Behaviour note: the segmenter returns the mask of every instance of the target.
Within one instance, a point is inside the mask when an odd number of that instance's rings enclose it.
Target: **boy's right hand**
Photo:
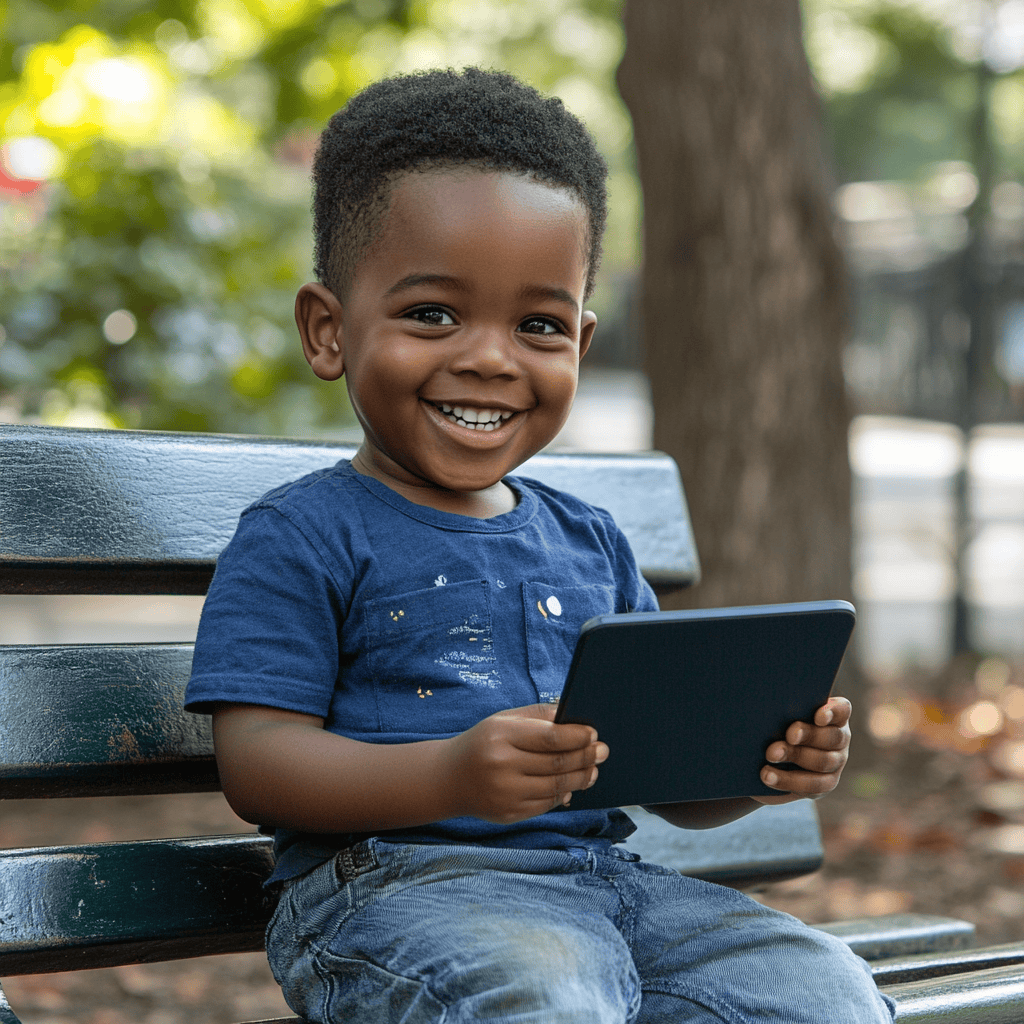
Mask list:
[[[597,765],[608,758],[608,746],[598,740],[596,731],[589,726],[554,722],[556,704],[539,704],[500,712],[486,718],[449,741],[448,763],[449,779],[456,790],[454,802],[466,808],[469,814],[494,823],[507,824],[538,815],[556,807],[568,805],[572,791],[589,788],[597,778]]]

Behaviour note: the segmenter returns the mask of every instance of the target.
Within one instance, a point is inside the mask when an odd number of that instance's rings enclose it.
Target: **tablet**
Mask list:
[[[816,709],[827,701],[854,626],[855,608],[844,600],[690,611],[629,613],[596,617],[583,624],[555,720],[593,725],[611,752],[592,788],[572,793],[571,809],[599,808],[778,794],[760,781],[766,748],[794,721],[810,721]]]

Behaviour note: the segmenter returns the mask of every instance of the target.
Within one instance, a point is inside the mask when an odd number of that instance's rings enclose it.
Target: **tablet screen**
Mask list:
[[[571,808],[577,809],[778,794],[759,780],[768,744],[782,737],[792,721],[809,721],[815,710],[827,701],[854,626],[855,608],[844,600],[674,612],[644,612],[596,617],[583,625],[555,720],[592,724],[611,751],[593,788],[573,793]]]

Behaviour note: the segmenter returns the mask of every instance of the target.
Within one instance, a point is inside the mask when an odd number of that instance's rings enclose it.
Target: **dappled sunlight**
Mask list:
[[[638,262],[641,201],[632,165],[630,122],[613,81],[625,34],[615,12],[597,12],[582,0],[485,1],[400,0],[199,0],[191,5],[164,7],[165,18],[106,7],[56,10],[40,22],[37,37],[22,19],[8,80],[0,92],[0,268],[6,283],[0,298],[0,418],[6,421],[323,436],[346,431],[352,419],[343,387],[328,387],[308,373],[291,319],[295,290],[311,276],[310,167],[320,128],[341,105],[376,78],[433,66],[506,68],[542,90],[559,96],[589,123],[609,163],[612,183],[603,277],[591,304],[601,317],[616,306]]]
[[[990,658],[980,662],[971,680],[958,688],[953,696],[941,700],[929,693],[907,688],[902,680],[897,679],[878,688],[867,712],[866,725],[874,741],[884,745],[912,740],[932,750],[953,750],[965,753],[998,752],[1007,744],[1017,744],[1024,736],[1024,673],[1000,658]]]
[[[225,58],[235,61],[241,61],[255,56],[266,44],[271,33],[267,30],[274,26],[273,13],[266,4],[246,4],[238,0],[205,0],[197,6],[198,20],[204,31],[204,38]],[[262,7],[265,17],[261,19],[255,15],[253,9]],[[306,4],[287,6],[291,9]]]
[[[71,30],[57,43],[36,45],[27,55],[19,89],[0,116],[28,123],[68,152],[91,137],[102,135],[127,145],[146,144],[162,137],[162,126],[169,112],[173,83],[156,48],[135,44],[128,48],[119,47],[105,34],[84,25]]]
[[[851,426],[849,451],[851,466],[856,474],[867,477],[930,477],[943,478],[951,476],[961,467],[963,460],[963,447],[960,433],[953,425],[877,416],[860,416]]]
[[[818,804],[824,835],[826,865],[819,874],[768,888],[763,901],[814,922],[909,911],[954,916],[976,923],[979,945],[1024,939],[1024,689],[1024,665],[1001,658],[952,662],[933,674],[920,670],[887,678],[854,713],[854,763],[845,773],[838,789]],[[869,739],[876,747],[865,759],[863,745]]]
[[[81,146],[100,136],[129,148],[162,146],[181,153],[196,148],[210,160],[239,160],[255,148],[256,129],[209,93],[198,93],[189,85],[189,76],[171,65],[157,47],[135,42],[125,48],[95,29],[80,25],[66,34],[58,43],[39,44],[27,55],[19,88],[0,110],[0,117],[30,126],[59,154],[35,162],[48,165],[38,177],[51,178],[74,172],[73,153]]]

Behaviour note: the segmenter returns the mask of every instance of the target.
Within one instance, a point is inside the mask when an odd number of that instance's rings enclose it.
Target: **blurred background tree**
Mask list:
[[[379,75],[431,66],[475,63],[507,69],[564,99],[589,122],[612,166],[612,216],[598,305],[603,341],[592,357],[638,363],[629,282],[638,269],[640,204],[629,120],[613,78],[624,47],[621,0],[52,0],[10,0],[0,14],[0,129],[4,145],[0,167],[0,405],[0,415],[63,422],[308,434],[330,431],[347,420],[336,390],[311,382],[292,339],[291,293],[309,275],[308,166],[318,128],[349,96]],[[824,99],[839,186],[838,201],[851,248],[873,266],[853,266],[858,324],[846,364],[857,408],[960,420],[949,357],[958,358],[962,337],[930,339],[894,370],[887,344],[890,308],[873,288],[881,250],[912,271],[964,249],[969,231],[1003,237],[1024,209],[1024,17],[1020,0],[803,0],[806,48]],[[987,415],[1019,415],[1015,357],[992,344],[997,374],[986,359]],[[878,242],[880,226],[905,231],[903,240]]]
[[[596,305],[602,327],[584,368],[601,363],[639,370],[644,329],[636,300],[641,202],[634,164],[631,120],[616,90],[615,72],[625,48],[622,0],[10,0],[0,15],[0,420],[321,436],[352,428],[343,390],[317,382],[303,362],[291,318],[294,290],[310,273],[308,168],[319,127],[358,88],[387,73],[472,63],[507,69],[562,99],[588,122],[612,167],[610,225]],[[853,412],[925,417],[967,428],[980,421],[1021,419],[1024,383],[1024,0],[802,0],[803,34],[835,159],[833,197],[849,274],[850,338],[832,325]],[[749,461],[749,484],[780,454],[763,431]],[[722,592],[751,590],[749,559],[733,558],[735,575]],[[716,369],[720,395],[744,373],[743,356]],[[690,495],[715,494],[714,478],[690,470]],[[783,546],[777,559],[796,575],[813,572]],[[680,70],[698,95],[699,61],[680,58]],[[721,83],[737,82],[735,55],[725,51]],[[830,446],[837,482],[845,471],[839,441]],[[953,548],[966,549],[972,537],[963,516]],[[636,95],[643,101],[648,67],[636,65]],[[677,311],[683,322],[697,313],[687,304]],[[679,189],[670,201],[683,204],[693,197]],[[838,389],[834,361],[824,379]],[[718,531],[732,552],[735,532]],[[661,399],[662,428],[673,409]]]
[[[860,409],[944,419],[968,429],[977,422],[1020,419],[1024,332],[1003,329],[1006,315],[1020,299],[1024,194],[1024,5],[1017,0],[984,0],[965,4],[931,0],[904,2],[804,0],[809,55],[826,98],[829,130],[838,176],[837,208],[844,222],[857,298],[857,336],[847,358],[847,375]],[[906,308],[908,298],[921,322],[909,328],[919,337],[897,354],[891,317],[896,304]]]
[[[626,7],[627,47],[618,80],[633,117],[644,200],[660,214],[644,219],[643,312],[646,331],[646,359],[654,404],[654,446],[671,454],[681,469],[702,566],[701,585],[677,599],[675,605],[708,607],[846,597],[850,586],[850,472],[846,454],[850,420],[841,367],[847,308],[845,265],[834,232],[833,179],[823,152],[822,110],[805,56],[799,0],[770,0],[750,6],[746,0],[630,0]]]
[[[290,317],[295,289],[310,276],[309,165],[319,129],[349,96],[382,75],[434,66],[479,65],[509,69],[546,92],[558,94],[591,125],[612,168],[613,203],[602,305],[613,305],[614,281],[637,262],[638,195],[631,164],[629,123],[612,81],[623,46],[616,0],[449,0],[106,0],[78,2],[11,0],[4,11],[0,61],[0,119],[4,141],[0,186],[0,416],[61,424],[312,435],[331,433],[351,421],[343,390],[316,381],[304,363]]]
[[[951,424],[950,443],[961,449],[954,481],[950,535],[944,541],[952,591],[951,651],[983,650],[970,604],[995,599],[996,588],[1019,605],[1012,577],[1020,527],[992,520],[992,501],[972,496],[969,455],[980,425],[1020,420],[1024,409],[1024,47],[1024,5],[1017,0],[883,2],[806,0],[808,49],[826,96],[840,183],[836,196],[853,285],[853,333],[845,353],[846,380],[857,410],[919,417]],[[1001,563],[1005,583],[980,595],[976,571],[983,562]],[[1005,464],[1002,473],[1019,484],[1022,475]],[[988,504],[988,523],[978,510]]]

